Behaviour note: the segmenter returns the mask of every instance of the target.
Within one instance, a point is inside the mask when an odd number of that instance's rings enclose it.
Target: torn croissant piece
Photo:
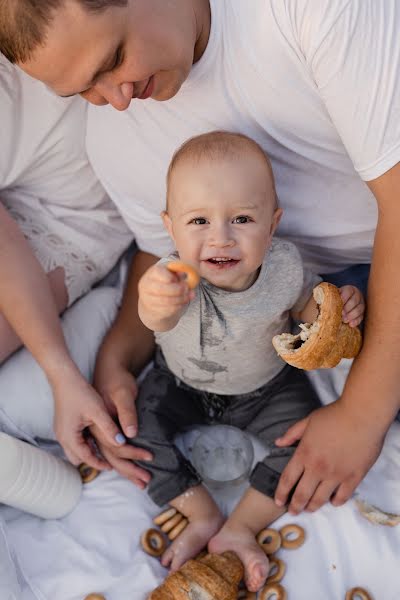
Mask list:
[[[336,366],[342,358],[354,358],[360,350],[362,342],[362,337],[360,331],[357,327],[351,328],[348,324],[342,323],[342,311],[343,305],[339,290],[335,285],[323,282],[314,288],[313,295],[319,309],[319,313],[315,322],[311,324],[300,324],[301,332],[296,335],[285,333],[273,337],[272,343],[279,356],[286,362],[295,367],[306,370],[322,368],[330,368]]]
[[[225,552],[220,555],[214,554],[208,554],[199,559],[187,561],[179,570],[167,576],[163,584],[156,588],[147,599],[150,600],[236,600],[238,595],[238,587],[243,575],[243,565],[235,553],[231,552]]]
[[[393,527],[400,524],[400,515],[385,512],[374,506],[369,504],[361,499],[355,499],[356,505],[360,513],[368,520],[372,523],[382,525]]]

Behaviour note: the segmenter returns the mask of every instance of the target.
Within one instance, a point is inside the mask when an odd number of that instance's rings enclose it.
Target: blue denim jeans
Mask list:
[[[366,299],[368,282],[370,270],[370,264],[358,264],[341,271],[328,274],[321,274],[322,279],[339,287],[346,285],[353,285],[360,289]]]

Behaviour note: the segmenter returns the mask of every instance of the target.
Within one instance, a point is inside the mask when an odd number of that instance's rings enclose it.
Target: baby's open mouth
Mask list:
[[[227,266],[232,266],[238,263],[240,261],[235,259],[230,258],[214,257],[216,258],[211,258],[206,261],[207,262],[213,265],[224,267]]]

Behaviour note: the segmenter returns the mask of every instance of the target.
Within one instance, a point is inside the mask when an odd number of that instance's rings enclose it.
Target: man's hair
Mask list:
[[[241,158],[245,152],[251,152],[261,158],[265,165],[266,171],[270,179],[275,197],[276,207],[278,203],[275,187],[274,177],[270,160],[260,145],[254,140],[243,134],[225,131],[213,131],[193,137],[186,141],[174,154],[170,163],[167,174],[167,211],[169,202],[171,177],[174,171],[180,163],[187,161],[198,162],[205,160],[215,161],[224,158]]]
[[[44,46],[48,30],[54,17],[56,11],[72,0],[0,0],[0,52],[12,63],[22,63],[29,60],[38,46]],[[128,0],[74,0],[89,12],[100,12],[112,6],[125,6]]]

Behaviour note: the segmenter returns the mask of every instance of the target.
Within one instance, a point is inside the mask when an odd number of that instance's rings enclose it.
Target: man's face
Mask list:
[[[62,97],[79,93],[91,103],[101,105],[109,103],[118,110],[126,110],[132,98],[166,100],[176,94],[187,77],[192,65],[203,53],[208,41],[210,16],[208,0],[128,0],[126,7],[112,6],[101,12],[88,12],[75,0],[68,0],[56,13],[48,31],[45,45],[36,49],[31,59],[18,65],[26,72],[33,77],[42,81]]]

